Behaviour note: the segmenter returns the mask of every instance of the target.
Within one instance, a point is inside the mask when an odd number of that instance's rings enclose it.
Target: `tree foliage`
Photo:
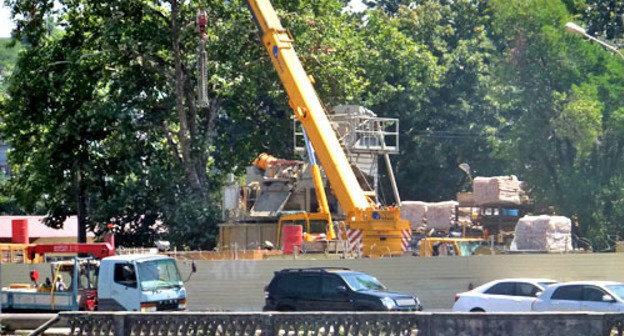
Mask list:
[[[124,245],[141,245],[163,237],[180,246],[208,248],[215,246],[216,224],[219,220],[220,187],[227,172],[240,173],[259,152],[269,152],[282,157],[292,157],[291,129],[292,121],[288,100],[263,48],[247,9],[241,0],[221,2],[162,0],[57,1],[39,0],[9,0],[19,25],[13,37],[24,44],[2,103],[3,136],[14,148],[9,157],[16,173],[10,182],[11,193],[28,212],[40,206],[47,211],[50,225],[59,226],[65,216],[78,213],[91,228],[100,231],[112,221]],[[580,219],[577,233],[594,237],[624,233],[622,223],[624,131],[624,63],[598,46],[565,33],[563,26],[572,19],[581,19],[590,32],[617,41],[621,38],[621,6],[611,0],[481,0],[365,1],[370,9],[361,13],[344,12],[347,1],[275,0],[274,7],[295,38],[295,47],[307,71],[315,77],[317,92],[326,105],[361,104],[381,115],[401,119],[400,155],[393,158],[402,198],[427,201],[448,199],[471,186],[457,165],[468,162],[477,175],[515,174],[528,183],[538,211],[550,210]],[[199,106],[197,99],[199,37],[193,20],[199,8],[206,9],[209,23],[205,43],[209,105]]]

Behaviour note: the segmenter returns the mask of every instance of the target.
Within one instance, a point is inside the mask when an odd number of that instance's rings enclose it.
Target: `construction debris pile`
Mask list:
[[[475,178],[473,187],[474,191],[474,201],[477,206],[499,204],[503,203],[508,204],[521,204],[522,199],[521,197],[523,193],[521,187],[521,183],[516,176],[512,175],[510,176],[478,177]]]
[[[440,230],[449,230],[452,225],[456,224],[456,210],[459,203],[455,201],[435,202],[407,201],[403,201],[401,204],[401,218],[410,221],[410,225],[413,230],[431,229]]]
[[[542,215],[540,216],[525,216],[520,219],[515,230],[515,236],[510,248],[513,251],[527,251],[525,250],[548,252],[564,252],[572,250],[571,230],[572,226],[569,218],[562,216],[554,216]]]

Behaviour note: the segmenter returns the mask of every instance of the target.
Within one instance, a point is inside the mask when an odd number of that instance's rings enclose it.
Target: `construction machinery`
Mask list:
[[[407,248],[411,231],[409,222],[400,218],[400,208],[379,206],[375,200],[375,194],[363,190],[340,143],[318,96],[313,87],[313,78],[307,75],[293,47],[294,40],[288,31],[283,28],[271,3],[267,0],[248,0],[248,6],[262,37],[262,41],[290,99],[290,104],[296,118],[301,124],[324,170],[332,190],[345,214],[345,222],[348,232],[339,233],[348,237],[350,249],[357,249],[365,256],[400,255]],[[322,206],[321,211],[315,214],[306,213],[290,215],[283,220],[304,220],[312,215],[324,218]],[[398,193],[395,194],[399,206]]]
[[[62,260],[51,263],[51,274],[45,281],[39,281],[39,274],[37,270],[30,271],[30,278],[33,284],[10,284],[8,288],[2,288],[2,298],[1,302],[3,311],[59,311],[92,310],[111,311],[118,310],[137,311],[186,310],[186,292],[174,259],[163,255],[130,255],[116,256],[111,245],[107,243],[98,244],[50,244],[28,246],[28,256],[33,257],[40,255],[55,253],[68,254],[66,253],[89,254],[91,257],[77,257],[70,260]]]
[[[486,239],[476,238],[439,237],[425,237],[419,241],[419,257],[444,256],[470,256],[481,246],[487,245]]]

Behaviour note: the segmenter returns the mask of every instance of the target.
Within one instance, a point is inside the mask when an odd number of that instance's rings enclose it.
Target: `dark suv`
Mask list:
[[[266,302],[263,311],[421,311],[422,307],[418,299],[413,295],[391,292],[375,278],[365,273],[354,271],[344,268],[308,268],[304,269],[286,269],[276,272],[273,279],[265,289],[265,296]]]

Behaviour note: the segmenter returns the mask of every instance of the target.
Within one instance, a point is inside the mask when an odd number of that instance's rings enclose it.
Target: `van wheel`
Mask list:
[[[473,308],[473,309],[469,311],[471,312],[485,312],[485,310],[481,308]]]

